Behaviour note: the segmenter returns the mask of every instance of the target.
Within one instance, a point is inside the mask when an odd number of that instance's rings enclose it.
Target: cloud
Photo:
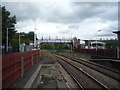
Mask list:
[[[43,2],[38,2],[40,3],[35,2],[29,3],[31,2],[4,2],[3,5],[5,5],[7,9],[11,12],[12,15],[16,15],[17,19],[17,23],[16,27],[18,30],[19,31],[23,31],[27,32],[30,31],[34,31],[34,29],[35,25],[38,29],[38,31],[35,31],[39,34],[38,36],[44,35],[46,36],[50,35],[52,36],[56,35],[63,36],[63,34],[67,37],[69,37],[72,32],[72,36],[75,36],[81,38],[88,39],[92,39],[96,37],[97,30],[102,29],[101,35],[102,34],[107,35],[113,37],[113,35],[109,34],[114,30],[118,30],[118,4],[113,2],[108,2],[104,3],[98,2],[84,2],[86,3],[80,2],[51,2],[47,3]]]
[[[79,25],[70,25],[69,28],[78,29],[79,27]]]
[[[109,20],[113,19],[117,20],[117,16],[114,15],[117,15],[117,4],[111,3],[82,3],[78,2],[74,3],[42,3],[27,3],[29,2],[17,3],[11,2],[9,3],[3,3],[4,6],[5,4],[7,8],[13,13],[17,16],[18,21],[22,21],[28,19],[32,19],[34,21],[39,18],[40,19],[43,21],[52,22],[68,23],[75,22],[80,22],[86,19],[94,17],[102,18],[106,19],[108,18]]]

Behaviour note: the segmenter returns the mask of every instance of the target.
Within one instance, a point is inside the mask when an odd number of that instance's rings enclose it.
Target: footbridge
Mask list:
[[[47,43],[61,43],[72,44],[73,43],[72,39],[40,39],[40,44]]]

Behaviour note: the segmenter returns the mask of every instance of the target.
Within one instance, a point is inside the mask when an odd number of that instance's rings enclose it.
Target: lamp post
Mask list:
[[[8,30],[11,29],[16,29],[13,27],[9,28],[7,27],[6,39],[6,52],[8,52]]]
[[[35,31],[38,29],[34,28],[34,31],[35,29],[34,34],[34,48],[36,48],[36,39],[37,35],[36,33],[35,35]]]
[[[119,55],[120,49],[120,31],[116,31],[112,33],[114,33],[117,34],[118,40],[117,53],[117,57],[119,60],[120,56],[120,53]]]
[[[19,35],[19,53],[20,51],[20,40],[21,36],[25,36],[23,35]]]
[[[8,29],[7,27],[6,39],[6,51],[8,51]]]
[[[97,53],[97,48],[98,50],[97,46],[98,48],[97,42],[98,32],[102,31],[100,30],[97,31],[96,43],[96,55]]]

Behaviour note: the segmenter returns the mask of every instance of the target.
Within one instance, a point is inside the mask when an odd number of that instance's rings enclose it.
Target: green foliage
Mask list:
[[[19,40],[17,39],[12,39],[12,45],[14,46],[18,46],[19,44]]]
[[[19,35],[21,35],[20,39],[20,43],[26,43],[24,44],[29,45],[29,43],[34,41],[34,32],[32,32],[26,33],[23,32],[19,33],[15,33],[15,34],[12,40],[12,45],[14,46],[18,46],[19,44]],[[22,37],[22,35],[23,35],[23,36]]]
[[[21,43],[25,43],[25,44],[29,45],[29,43],[34,41],[34,32],[24,33],[25,32],[19,34],[21,35],[25,35],[21,37]]]
[[[106,48],[108,49],[112,48],[116,49],[118,45],[118,40],[107,40],[103,41],[106,43]]]
[[[26,37],[30,39],[32,41],[34,41],[34,32],[29,32]]]
[[[21,32],[20,35],[24,35],[24,38],[22,36],[23,39],[28,38],[29,40],[34,41],[34,32],[31,32],[27,33]]]
[[[55,45],[52,43],[45,43],[41,45],[41,48],[44,49],[55,49]]]
[[[5,45],[6,43],[6,36],[7,28],[15,27],[16,21],[16,16],[15,15],[13,16],[9,16],[11,15],[10,12],[5,9],[5,6],[3,6],[2,9],[2,44]],[[14,29],[10,29],[9,32],[8,36],[9,34],[8,38],[9,36],[9,41],[10,43],[13,37],[16,32]]]
[[[26,43],[24,44],[29,45],[30,41],[30,39],[28,38],[23,37],[23,40],[21,37],[21,43]]]
[[[58,43],[44,43],[41,45],[41,49],[46,49],[53,50],[57,49],[55,50],[68,49],[70,48],[66,45],[68,44]]]
[[[68,49],[68,48],[67,44],[62,43],[64,44],[60,43],[55,43],[55,49]]]

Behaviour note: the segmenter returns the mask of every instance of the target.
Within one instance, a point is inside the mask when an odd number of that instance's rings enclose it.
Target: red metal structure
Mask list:
[[[32,51],[18,53],[6,54],[2,55],[2,88],[7,88],[17,79],[21,76],[21,62],[20,58],[23,57],[24,59],[24,72],[26,72],[31,66],[32,68],[32,64],[31,64],[33,60],[33,64],[34,63],[38,60],[39,60],[40,52],[40,50],[34,50]]]
[[[98,50],[94,49],[85,49],[78,48],[74,49],[74,51],[87,54],[97,55],[109,57],[113,58],[117,58],[117,50],[115,49],[96,49]],[[119,51],[119,53],[120,53],[120,52]]]

